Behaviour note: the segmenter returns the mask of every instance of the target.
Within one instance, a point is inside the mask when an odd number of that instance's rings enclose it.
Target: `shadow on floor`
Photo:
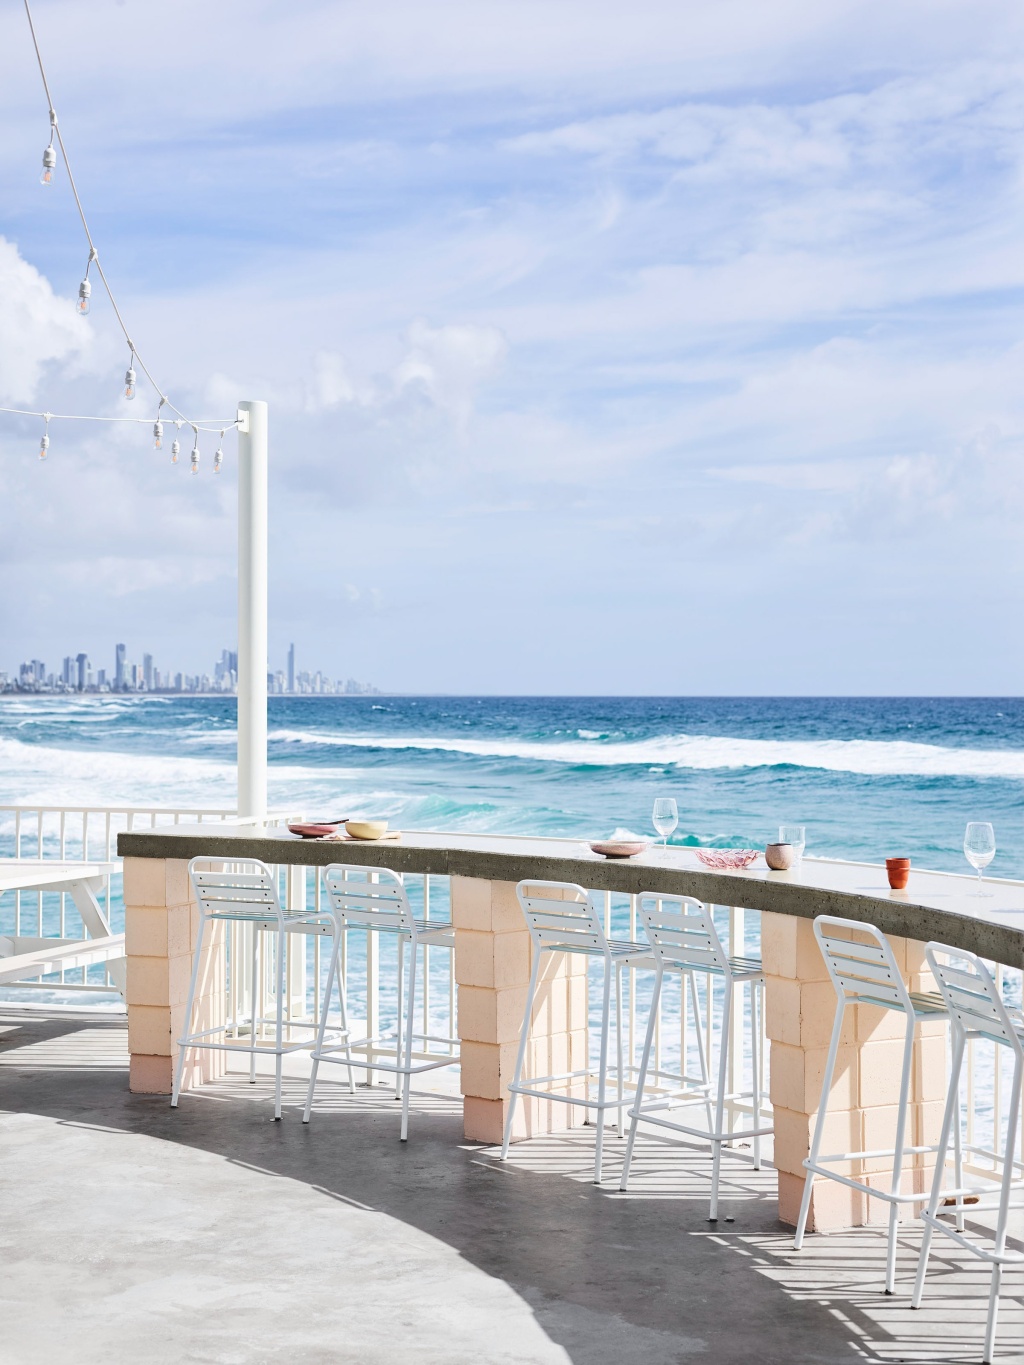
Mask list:
[[[398,1107],[383,1088],[349,1097],[340,1085],[326,1086],[309,1127],[299,1121],[305,1085],[288,1080],[284,1121],[273,1123],[267,1081],[251,1087],[237,1075],[184,1097],[175,1112],[164,1097],[130,1095],[126,1086],[123,1019],[33,1017],[13,1011],[0,1015],[0,1111],[147,1137],[208,1153],[271,1178],[293,1180],[347,1206],[385,1215],[445,1243],[473,1266],[508,1285],[529,1305],[545,1333],[578,1365],[630,1362],[665,1365],[697,1359],[777,1365],[839,1365],[855,1361],[948,1363],[979,1360],[988,1277],[982,1269],[939,1251],[930,1282],[930,1312],[910,1314],[908,1294],[916,1263],[917,1230],[911,1225],[900,1249],[900,1294],[887,1300],[880,1290],[885,1240],[872,1229],[812,1240],[798,1257],[775,1217],[773,1175],[726,1158],[722,1222],[706,1222],[710,1153],[651,1140],[638,1144],[636,1174],[629,1196],[616,1191],[621,1144],[610,1136],[607,1184],[598,1190],[590,1181],[592,1129],[534,1140],[515,1149],[508,1165],[462,1138],[459,1106],[441,1095],[417,1097],[407,1145],[398,1143]],[[1000,1362],[1022,1361],[1020,1285],[1010,1281],[1004,1301]],[[483,1347],[480,1361],[540,1358],[488,1353]]]

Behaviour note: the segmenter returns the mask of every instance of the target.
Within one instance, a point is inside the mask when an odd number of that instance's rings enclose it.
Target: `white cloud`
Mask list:
[[[69,364],[81,358],[89,349],[94,335],[88,323],[77,317],[72,299],[58,297],[45,277],[22,257],[14,243],[0,236],[0,398],[7,407],[34,404],[44,372],[52,364]]]
[[[460,431],[464,433],[472,410],[473,396],[478,386],[497,371],[508,353],[508,343],[498,328],[473,324],[454,324],[432,327],[421,318],[412,323],[407,332],[409,351],[394,371],[394,382],[399,391],[411,387],[422,388],[437,405],[451,412]]]

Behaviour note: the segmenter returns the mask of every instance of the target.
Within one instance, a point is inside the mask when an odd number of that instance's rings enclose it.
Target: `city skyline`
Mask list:
[[[106,668],[94,668],[88,654],[82,651],[64,656],[59,670],[48,670],[44,659],[23,660],[15,674],[0,670],[0,692],[23,692],[65,694],[97,693],[234,694],[237,689],[238,651],[223,649],[211,672],[188,673],[183,670],[160,670],[152,652],[143,652],[141,664],[129,659],[126,644],[119,642],[114,645],[114,666],[111,674]],[[267,687],[269,695],[377,695],[377,687],[351,679],[332,679],[325,670],[296,669],[296,644],[290,643],[285,669],[267,670]]]

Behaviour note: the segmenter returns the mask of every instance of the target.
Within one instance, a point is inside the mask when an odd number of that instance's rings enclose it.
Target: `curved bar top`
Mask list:
[[[398,872],[456,876],[500,882],[516,882],[527,877],[574,882],[591,889],[627,893],[656,892],[691,895],[700,900],[810,919],[823,912],[869,921],[888,934],[921,941],[934,939],[1018,969],[1024,968],[1024,882],[987,878],[988,897],[977,896],[975,877],[913,869],[907,891],[890,891],[883,866],[806,857],[801,867],[787,872],[770,872],[760,859],[752,868],[731,872],[710,871],[698,861],[692,849],[655,847],[629,860],[609,860],[594,854],[579,840],[512,837],[413,831],[403,833],[400,841],[304,840],[281,829],[242,824],[165,826],[119,834],[116,848],[121,857],[182,860],[198,856],[259,858],[268,863],[319,866],[335,862],[388,867]]]

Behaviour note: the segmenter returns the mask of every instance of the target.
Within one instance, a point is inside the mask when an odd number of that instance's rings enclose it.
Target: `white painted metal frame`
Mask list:
[[[1021,1112],[1022,1080],[1024,1076],[1024,1019],[1013,1019],[985,962],[970,952],[930,942],[925,953],[951,1018],[953,1057],[934,1178],[927,1208],[921,1213],[925,1227],[911,1307],[920,1308],[933,1233],[938,1229],[962,1248],[991,1265],[992,1273],[983,1360],[988,1365],[993,1359],[1003,1265],[1024,1265],[1024,1253],[1005,1248],[1009,1210],[1024,1208],[1024,1201],[1011,1202],[1011,1192],[1024,1186],[1024,1163],[1014,1158]],[[944,1171],[951,1136],[960,1133],[960,1079],[968,1039],[983,1040],[1010,1051],[1013,1061],[1007,1128],[1002,1153],[969,1147],[974,1153],[993,1158],[1003,1167],[997,1184],[965,1186],[958,1170],[955,1190],[943,1190]],[[991,1249],[965,1236],[962,1213],[963,1199],[989,1196],[997,1194],[995,1201],[975,1203],[971,1212],[996,1211],[997,1223]],[[955,1196],[958,1205],[955,1227],[939,1217],[940,1203]]]
[[[918,1024],[923,1021],[949,1018],[942,996],[908,992],[887,937],[871,924],[841,917],[816,916],[813,929],[838,999],[810,1153],[802,1162],[807,1171],[794,1243],[795,1250],[801,1248],[809,1212],[814,1175],[823,1176],[889,1205],[885,1293],[894,1294],[897,1233],[901,1203],[924,1204],[925,1194],[902,1192],[903,1167],[906,1156],[937,1152],[937,1146],[913,1146],[905,1142],[914,1045]],[[860,1003],[903,1012],[906,1022],[894,1148],[821,1155],[821,1145],[846,1008]],[[889,1191],[831,1169],[834,1164],[892,1157],[893,1164]],[[956,1147],[957,1183],[961,1184],[961,1158],[958,1123]],[[837,929],[841,934],[858,933],[862,940],[833,935]]]
[[[627,1190],[637,1130],[641,1120],[663,1129],[711,1140],[713,1157],[709,1221],[717,1222],[722,1147],[740,1140],[751,1140],[753,1168],[761,1169],[761,1137],[772,1134],[773,1126],[760,1123],[764,1109],[761,1041],[765,976],[760,959],[727,955],[716,930],[711,907],[689,897],[649,894],[638,897],[638,911],[654,956],[656,976],[635,1098],[629,1112],[631,1123],[619,1189]],[[664,1091],[665,1074],[650,1069],[663,982],[666,971],[682,975],[684,1013],[687,984],[690,990],[701,1066],[701,1077],[678,1076],[678,1084]],[[711,989],[705,992],[709,1014],[703,1031],[694,976],[697,972],[722,981],[724,987],[713,1113],[709,1073],[713,1022]],[[741,989],[750,988],[750,1036],[753,1087],[749,1093],[737,1088],[738,1069],[731,1059],[741,1057],[737,1028],[742,1019]],[[707,1130],[663,1118],[660,1113],[702,1104],[707,1117]],[[750,1098],[753,1127],[738,1130],[725,1120],[728,1103]],[[648,1080],[654,1080],[660,1093],[647,1099]],[[705,1054],[702,1032],[706,1032],[708,1046]]]
[[[185,1030],[178,1043],[179,1049],[170,1106],[177,1107],[187,1054],[191,1048],[250,1054],[250,1081],[255,1081],[256,1055],[275,1056],[275,1120],[281,1119],[282,1064],[284,1054],[309,1048],[311,1041],[286,1042],[283,1034],[297,1028],[322,1034],[326,1023],[285,1018],[287,1005],[286,974],[289,940],[292,935],[332,934],[336,953],[341,930],[331,910],[287,912],[280,904],[275,873],[258,859],[219,859],[200,857],[190,860],[188,872],[198,901],[199,921],[185,1015]],[[237,1019],[195,1033],[191,1029],[196,989],[202,962],[202,947],[209,923],[248,924],[252,930],[252,1012],[249,1044],[225,1041],[227,1033],[238,1029]],[[261,933],[275,935],[275,1012],[272,1020],[262,1018],[259,1011],[258,960]],[[259,1038],[262,1027],[272,1023],[275,1031],[273,1044],[260,1045]],[[345,996],[342,989],[340,1038],[348,1035]]]
[[[627,967],[655,967],[649,947],[633,941],[610,940],[589,892],[575,884],[525,879],[517,885],[517,895],[531,935],[533,959],[514,1077],[508,1088],[511,1095],[500,1157],[507,1159],[518,1096],[522,1095],[581,1107],[596,1112],[594,1184],[601,1184],[606,1110],[617,1110],[619,1137],[623,1136],[622,1108],[631,1101],[624,1093],[622,974]],[[590,1066],[561,1074],[523,1079],[532,1012],[538,984],[540,966],[545,954],[579,954],[604,961],[599,1062],[596,1071]],[[608,1066],[612,976],[616,986],[617,1066]],[[559,1094],[548,1087],[573,1082],[586,1082],[587,1095]],[[615,1072],[616,1098],[606,1096],[609,1071]],[[596,1073],[598,1098],[590,1099],[589,1086]]]
[[[444,948],[454,953],[455,933],[450,921],[415,918],[401,877],[389,869],[375,869],[357,865],[333,864],[324,869],[323,882],[339,930],[329,966],[303,1119],[309,1123],[320,1062],[344,1063],[348,1068],[350,1088],[354,1094],[353,1067],[361,1067],[371,1074],[378,1070],[395,1074],[396,1094],[402,1101],[400,1141],[408,1140],[411,1076],[458,1063],[458,1038],[430,1035],[427,1013],[429,1007],[428,956],[429,948]],[[338,965],[344,939],[349,931],[369,932],[371,942],[376,934],[390,934],[398,941],[398,1006],[395,1035],[368,1036],[359,1040],[348,1039],[341,1045],[325,1045],[325,1034],[333,985],[336,980],[341,990],[343,978]],[[424,957],[424,1030],[415,1030],[417,972],[420,949]],[[406,945],[410,947],[405,1014],[402,1008]],[[443,1054],[431,1050],[431,1043],[446,1048]],[[417,1041],[423,1046],[414,1051]]]

